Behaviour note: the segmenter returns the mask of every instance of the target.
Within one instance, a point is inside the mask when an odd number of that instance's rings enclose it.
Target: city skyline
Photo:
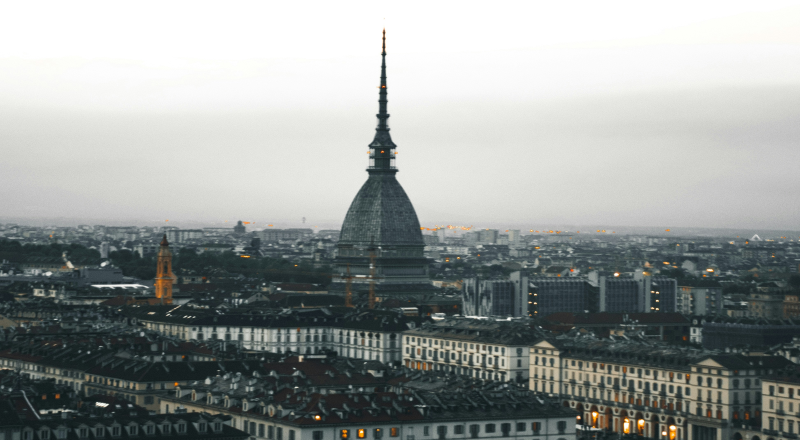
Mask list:
[[[477,13],[437,7],[421,18],[400,8],[370,8],[353,19],[321,7],[301,27],[291,8],[271,12],[272,27],[237,26],[224,20],[255,5],[216,18],[205,4],[189,12],[176,6],[154,19],[137,10],[115,28],[78,16],[80,11],[63,11],[65,20],[44,19],[23,31],[24,19],[5,27],[5,33],[36,36],[2,51],[2,113],[7,124],[0,137],[7,148],[0,167],[7,192],[2,219],[93,218],[97,219],[219,223],[241,219],[296,225],[305,216],[310,225],[340,225],[351,197],[363,180],[370,129],[374,128],[377,40],[385,16],[389,40],[392,134],[398,146],[399,177],[425,226],[443,223],[546,226],[572,224],[796,230],[798,214],[789,201],[800,189],[792,168],[800,100],[798,36],[789,31],[800,8],[776,2],[758,6],[745,3],[696,8],[680,3],[671,11],[621,5],[590,17],[571,17],[559,7],[526,6],[518,16],[506,9],[489,10],[484,28],[476,33]],[[155,32],[130,36],[137,23]],[[32,18],[33,11],[17,5],[16,16]],[[185,13],[196,19],[167,23]],[[70,19],[84,25],[66,32]],[[115,12],[107,7],[95,9],[94,14]],[[253,17],[236,16],[250,25]],[[217,32],[204,32],[215,22]],[[329,12],[336,20],[319,18]]]

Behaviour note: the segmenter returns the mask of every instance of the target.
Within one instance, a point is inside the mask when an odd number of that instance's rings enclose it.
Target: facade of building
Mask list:
[[[764,378],[761,389],[764,401],[762,415],[761,432],[754,433],[750,436],[762,434],[765,440],[792,440],[797,439],[800,432],[800,370],[794,365],[781,371],[777,371],[773,374]]]
[[[724,303],[722,295],[722,288],[717,282],[690,283],[682,280],[678,289],[677,311],[687,315],[697,315],[701,316],[710,315],[714,316],[723,314],[723,307]]]
[[[377,311],[354,313],[351,308],[333,312],[327,309],[303,309],[259,315],[213,314],[188,308],[151,307],[134,309],[130,313],[147,328],[165,335],[188,341],[224,341],[248,350],[276,353],[316,354],[334,350],[341,356],[392,363],[402,361],[402,351],[401,333],[416,325],[416,320],[391,312],[381,312]]]
[[[496,279],[483,280],[477,277],[464,280],[463,295],[463,313],[468,316],[495,317],[522,317],[528,315],[528,277],[518,270],[511,274],[508,280]]]
[[[634,279],[639,283],[641,311],[646,313],[673,312],[677,312],[677,299],[678,293],[677,280],[663,276],[651,275],[649,271],[643,270],[637,270],[634,275]]]
[[[770,292],[760,292],[751,294],[747,297],[749,317],[753,318],[774,319],[778,319],[783,318],[784,312],[783,307],[784,299],[784,295]]]
[[[643,342],[603,340],[586,337],[540,340],[530,348],[530,389],[558,396],[565,404],[581,412],[581,424],[622,434],[637,434],[644,437],[677,440],[729,440],[742,425],[759,425],[761,410],[761,377],[786,367],[791,362],[779,356],[747,356],[740,354],[724,354],[651,345]]]
[[[162,412],[176,408],[190,412],[219,412],[234,417],[233,425],[249,433],[254,440],[311,440],[388,439],[409,440],[482,439],[510,439],[575,440],[575,411],[538,399],[534,393],[515,387],[466,387],[450,388],[444,383],[425,382],[425,389],[411,387],[407,379],[381,381],[351,372],[352,378],[342,377],[331,366],[321,365],[322,369],[316,368],[270,371],[268,375],[228,375],[212,377],[191,387],[176,390],[174,397],[162,399]]]
[[[416,213],[411,202],[395,176],[398,171],[395,165],[396,146],[391,139],[388,126],[385,37],[382,58],[378,121],[375,137],[369,147],[368,179],[355,197],[345,217],[337,247],[337,254],[330,291],[342,294],[350,293],[357,298],[372,292],[378,299],[401,295],[420,296],[431,292],[433,288],[430,283],[427,260],[424,256],[425,245]]]
[[[530,280],[533,292],[533,300],[529,307],[533,310],[532,315],[542,317],[558,312],[569,312],[573,313],[598,312],[598,297],[599,289],[585,279],[579,278],[545,277],[537,277]]]
[[[247,433],[229,426],[231,417],[225,416],[193,413],[189,414],[176,414],[144,415],[136,413],[125,414],[122,410],[109,417],[93,417],[86,415],[73,415],[71,411],[63,412],[63,416],[55,417],[26,417],[14,414],[14,406],[11,401],[0,400],[0,440],[96,440],[107,439],[112,440],[127,439],[171,439],[190,438],[200,440],[247,440]]]
[[[790,342],[794,336],[800,336],[800,323],[790,319],[761,319],[747,318],[707,317],[702,324],[702,345],[708,349],[724,349],[732,347],[767,347]]]
[[[313,235],[313,230],[306,228],[298,228],[278,229],[270,227],[256,233],[259,238],[264,242],[269,243],[273,243],[283,241],[296,241]]]
[[[599,311],[604,312],[637,312],[641,311],[640,302],[640,292],[639,285],[635,280],[628,278],[601,276],[599,279]]]
[[[166,236],[168,241],[175,243],[182,243],[193,240],[199,240],[204,238],[204,231],[199,229],[177,229],[165,231]]]
[[[458,374],[474,378],[525,383],[528,375],[528,363],[527,348],[532,340],[537,339],[539,333],[522,323],[460,318],[447,318],[443,320],[427,324],[420,328],[408,331],[403,334],[403,364],[408,368],[425,371],[435,371]]]

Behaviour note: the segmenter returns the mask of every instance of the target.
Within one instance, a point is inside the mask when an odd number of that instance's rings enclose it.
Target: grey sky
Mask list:
[[[799,229],[800,6],[791,2],[671,2],[661,7],[643,3],[509,3],[471,8],[463,3],[316,4],[159,2],[21,3],[0,8],[0,121],[2,217],[54,217],[221,222],[242,219],[260,224],[295,225],[304,215],[311,225],[337,226],[366,176],[367,146],[374,132],[380,57],[380,31],[386,17],[390,121],[398,151],[399,178],[414,204],[422,224],[513,224],[545,229],[563,224],[735,227]]]

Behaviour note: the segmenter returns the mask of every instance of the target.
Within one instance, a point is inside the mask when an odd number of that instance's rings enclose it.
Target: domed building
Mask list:
[[[351,290],[354,303],[367,297],[371,288],[377,301],[391,297],[425,295],[433,290],[429,279],[428,262],[423,253],[425,245],[416,213],[411,202],[395,176],[398,171],[395,165],[396,146],[391,139],[388,125],[385,36],[384,30],[379,101],[378,122],[374,139],[369,146],[369,156],[368,179],[355,197],[345,217],[337,247],[338,253],[335,263],[333,281],[329,291],[344,294]]]

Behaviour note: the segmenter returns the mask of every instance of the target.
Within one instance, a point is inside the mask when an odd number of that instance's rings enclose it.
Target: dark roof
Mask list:
[[[421,328],[405,331],[404,335],[423,337],[436,337],[483,343],[514,345],[528,345],[541,338],[542,333],[521,322],[499,321],[448,317],[442,321],[426,322]]]
[[[688,325],[690,322],[688,318],[679,313],[612,313],[608,312],[594,313],[578,313],[558,312],[546,316],[544,320],[554,324],[569,324],[577,326],[608,325],[617,325],[629,322],[638,321],[638,324],[647,325],[647,324],[656,325],[671,324]]]
[[[188,307],[162,306],[137,306],[123,308],[123,313],[143,321],[180,323],[185,325],[202,326],[238,326],[272,328],[297,327],[330,327],[397,332],[409,329],[407,323],[414,320],[391,311],[379,310],[364,311],[345,307],[332,307],[278,310],[274,309],[262,309],[246,314],[240,313],[238,309],[236,314],[220,314],[216,312]],[[323,295],[305,295],[299,298],[311,302]],[[330,299],[321,302],[331,303]],[[297,298],[291,295],[286,298]]]
[[[562,351],[562,357],[597,362],[623,362],[628,364],[654,367],[671,368],[690,372],[691,365],[697,364],[707,359],[711,359],[729,370],[747,370],[778,369],[793,364],[788,360],[780,356],[750,356],[739,353],[722,353],[714,351],[683,347],[672,346],[641,340],[635,340],[626,338],[598,339],[588,335],[575,337],[566,335],[555,338],[547,338],[548,342]]]
[[[419,222],[415,211],[408,197],[393,173],[376,173],[371,174],[354,199],[345,217],[340,236],[339,245],[374,246],[408,245],[424,246]]]

